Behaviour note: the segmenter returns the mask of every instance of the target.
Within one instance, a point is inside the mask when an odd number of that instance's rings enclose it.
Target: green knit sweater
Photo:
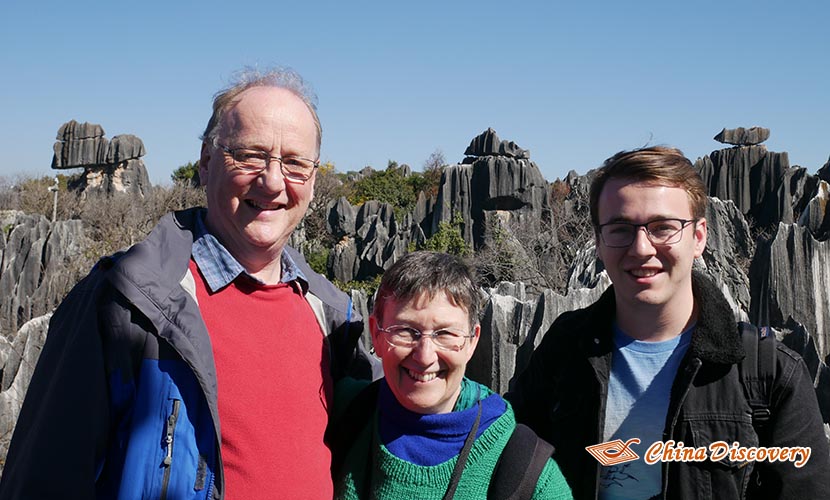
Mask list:
[[[370,499],[441,500],[446,491],[458,456],[436,466],[418,466],[392,455],[380,442],[377,427],[377,412],[371,424],[365,427],[346,457],[344,469],[335,479],[335,499],[366,499]],[[498,459],[516,425],[514,414],[508,402],[507,409],[475,442],[471,450],[454,498],[459,500],[464,499],[479,500],[486,499],[491,477]],[[557,464],[551,458],[544,468],[534,492],[533,499],[572,499],[570,490]],[[367,464],[368,449],[372,445],[373,461]],[[367,471],[371,476],[371,487],[366,489]]]

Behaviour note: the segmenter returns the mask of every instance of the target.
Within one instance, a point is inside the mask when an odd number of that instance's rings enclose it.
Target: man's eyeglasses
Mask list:
[[[378,330],[383,333],[386,341],[393,347],[412,348],[416,346],[420,341],[422,337],[429,337],[432,341],[439,349],[453,351],[460,351],[464,346],[468,338],[473,338],[474,336],[447,329],[436,330],[428,334],[425,334],[413,327],[406,325],[394,325],[386,328],[378,327]]]
[[[243,148],[236,148],[232,149],[221,145],[215,144],[231,157],[235,169],[247,174],[259,174],[266,170],[272,160],[277,160],[280,164],[281,172],[286,179],[298,182],[305,182],[312,176],[314,171],[319,165],[319,161],[291,155],[279,157],[273,156],[262,150]]]
[[[633,243],[640,228],[644,228],[651,243],[655,245],[670,245],[678,243],[682,238],[683,230],[688,224],[697,222],[697,218],[688,220],[684,219],[667,218],[654,220],[643,224],[636,224],[624,222],[612,222],[604,224],[598,226],[599,233],[604,244],[611,248],[626,248]]]

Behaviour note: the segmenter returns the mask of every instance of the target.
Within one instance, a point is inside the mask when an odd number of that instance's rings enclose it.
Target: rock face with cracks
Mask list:
[[[89,269],[82,269],[85,249],[88,243],[80,220],[60,221],[53,223],[41,215],[27,215],[20,212],[0,212],[0,223],[4,229],[0,249],[0,332],[6,335],[15,332],[31,319],[48,313],[58,305],[69,289]]]

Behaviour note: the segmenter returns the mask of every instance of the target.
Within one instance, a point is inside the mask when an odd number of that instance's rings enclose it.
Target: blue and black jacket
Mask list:
[[[195,280],[188,269],[198,209],[191,209],[166,215],[146,239],[119,256],[103,259],[88,276],[76,285],[53,315],[46,340],[17,422],[0,485],[0,499],[39,498],[165,498],[222,499],[224,492],[215,368],[210,340],[195,298]],[[377,378],[380,369],[357,340],[363,328],[361,319],[352,313],[350,298],[313,271],[296,251],[286,248],[309,281],[307,298],[329,343],[333,380],[343,377]]]

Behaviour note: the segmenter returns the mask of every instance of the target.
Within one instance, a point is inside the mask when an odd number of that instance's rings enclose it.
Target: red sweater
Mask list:
[[[211,338],[217,373],[219,418],[221,423],[221,450],[224,468],[227,499],[286,498],[331,498],[333,490],[330,472],[331,453],[323,442],[332,392],[327,343],[311,308],[300,292],[292,284],[259,285],[243,275],[218,292],[211,295],[192,260],[190,266],[196,280],[199,307]]]

